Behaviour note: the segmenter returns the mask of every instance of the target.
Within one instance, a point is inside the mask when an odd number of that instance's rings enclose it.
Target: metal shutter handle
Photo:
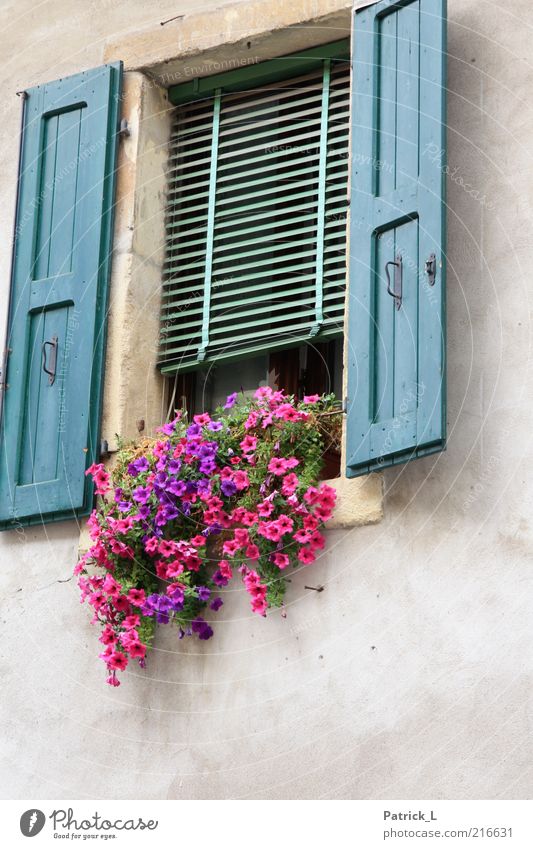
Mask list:
[[[45,341],[42,346],[42,366],[43,370],[49,377],[49,385],[52,386],[55,380],[56,372],[57,356],[58,338],[55,334],[50,341]],[[51,346],[51,349],[48,362],[49,368],[47,368],[47,356],[46,347],[47,345]]]
[[[387,291],[389,295],[395,299],[395,303],[396,309],[400,309],[402,303],[403,289],[402,260],[401,254],[397,254],[396,261],[390,261],[385,264],[385,272],[387,280]],[[390,274],[388,268],[391,265],[395,267],[394,276],[394,290],[391,289],[391,285]]]

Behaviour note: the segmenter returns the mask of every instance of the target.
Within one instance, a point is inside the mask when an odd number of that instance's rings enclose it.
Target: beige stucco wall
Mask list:
[[[0,534],[2,717],[3,738],[0,792],[4,797],[178,798],[183,797],[530,798],[533,788],[531,761],[533,602],[531,598],[532,505],[530,269],[533,265],[532,214],[533,115],[528,27],[533,14],[528,0],[512,0],[503,7],[486,0],[449,0],[449,239],[448,243],[449,451],[385,473],[385,516],[379,524],[329,532],[327,552],[319,563],[294,575],[284,612],[253,619],[239,585],[233,586],[212,642],[180,644],[169,629],[162,628],[147,671],[126,677],[117,691],[105,686],[97,640],[70,576],[80,535],[74,522]],[[323,14],[343,14],[346,2],[246,0],[231,7],[220,0],[49,2],[38,7],[24,0],[0,5],[2,131],[0,137],[1,311],[6,312],[20,105],[15,90],[115,58],[118,44],[132,44],[129,106],[133,132],[120,153],[134,170],[123,182],[124,215],[132,215],[132,235],[117,238],[110,318],[110,344],[125,315],[133,316],[131,347],[147,345],[143,375],[113,364],[108,371],[105,429],[129,428],[158,402],[143,322],[152,329],[157,321],[158,213],[137,229],[136,202],[152,203],[151,186],[162,186],[164,124],[150,119],[166,106],[157,86],[148,86],[144,113],[136,111],[134,92],[147,85],[138,72],[149,28],[161,35],[161,57],[146,71],[157,80],[172,42],[184,48],[227,38],[234,50],[270,50],[284,39],[279,23],[315,40]],[[138,158],[142,126],[149,154]],[[185,19],[159,26],[179,13]],[[321,594],[304,587],[324,585]]]

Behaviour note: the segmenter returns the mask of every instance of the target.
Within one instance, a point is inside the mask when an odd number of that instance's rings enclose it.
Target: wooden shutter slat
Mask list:
[[[201,338],[206,362],[212,357],[226,359],[228,345],[234,358],[292,342],[291,331],[295,339],[309,338],[314,327],[329,338],[342,333],[345,263],[343,252],[347,193],[348,75],[345,68],[332,64],[327,98],[324,93],[325,60],[321,71],[264,88],[221,96],[212,232],[205,219],[213,198],[207,175],[212,163],[210,122],[212,99],[193,106],[194,122],[190,118],[188,105],[178,111],[172,152],[167,230],[167,255],[164,271],[161,346],[161,370],[196,368],[203,361],[197,356]],[[207,241],[212,245],[208,294],[204,283]]]

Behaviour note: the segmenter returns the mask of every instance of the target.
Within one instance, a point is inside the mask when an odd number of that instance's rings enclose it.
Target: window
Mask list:
[[[177,394],[188,397],[190,406],[215,404],[241,383],[250,388],[268,380],[295,394],[340,389],[341,345],[335,343],[343,334],[345,292],[349,122],[349,43],[342,42],[202,82],[212,88],[199,97],[190,83],[171,90],[171,99],[179,103],[171,140],[166,259],[163,292],[161,367],[164,374],[179,374]]]
[[[168,95],[177,108],[172,150],[160,368],[169,378],[169,408],[178,399],[190,409],[205,398],[211,407],[229,390],[268,381],[297,394],[333,389],[340,396],[342,347],[346,350],[346,475],[352,477],[442,450],[445,443],[445,160],[446,0],[380,0],[355,12],[355,54],[350,82],[347,43],[338,43],[171,88]],[[112,243],[115,173],[120,121],[122,65],[117,62],[25,91],[3,393],[0,469],[0,529],[88,514],[93,492],[84,471],[98,459],[108,284]],[[348,170],[351,182],[347,339],[343,339]]]

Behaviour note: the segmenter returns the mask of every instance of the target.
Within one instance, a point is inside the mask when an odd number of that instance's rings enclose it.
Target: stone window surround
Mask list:
[[[121,116],[127,120],[130,134],[121,140],[119,154],[113,257],[109,306],[102,434],[112,453],[116,448],[116,433],[127,439],[151,433],[167,414],[163,407],[163,380],[156,367],[159,321],[167,167],[167,152],[173,108],[169,103],[166,92],[168,86],[210,74],[285,55],[350,36],[352,3],[345,0],[290,0],[271,0],[267,6],[262,0],[255,0],[180,19],[106,44],[104,61],[123,60],[125,69]],[[383,515],[381,474],[349,479],[343,476],[330,482],[338,490],[338,508],[327,528],[348,528],[379,521]],[[344,439],[341,469],[345,466]]]

